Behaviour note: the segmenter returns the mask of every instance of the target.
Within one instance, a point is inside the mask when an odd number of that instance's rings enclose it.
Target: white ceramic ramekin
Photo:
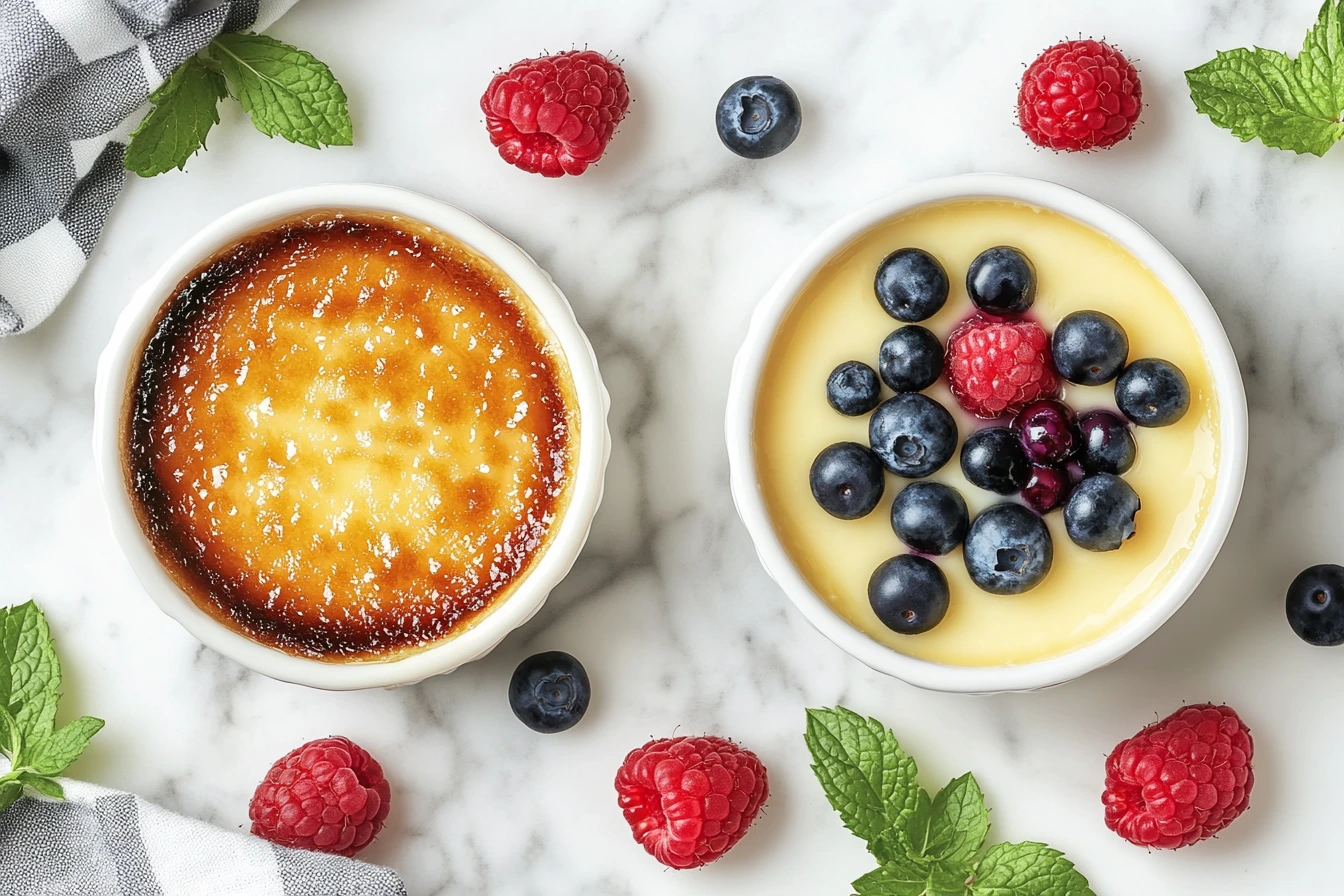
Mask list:
[[[726,415],[726,434],[730,460],[732,495],[765,569],[813,625],[843,649],[872,668],[929,690],[974,693],[1032,690],[1063,683],[1121,658],[1160,627],[1189,597],[1212,564],[1230,528],[1240,497],[1246,467],[1248,428],[1244,388],[1236,360],[1218,316],[1194,279],[1154,237],[1125,215],[1075,191],[1053,183],[1005,175],[973,174],[916,183],[864,206],[826,229],[778,280],[756,308],[746,339],[734,363]],[[950,200],[975,198],[1009,199],[1058,212],[1110,237],[1147,266],[1172,293],[1192,322],[1208,359],[1219,400],[1220,459],[1214,493],[1207,516],[1187,557],[1166,586],[1120,628],[1065,655],[1027,664],[995,667],[957,667],[909,657],[883,645],[849,624],[812,590],[783,547],[773,527],[759,487],[753,451],[754,410],[763,367],[776,331],[798,294],[817,269],[856,238],[887,219],[919,207]]]
[[[585,542],[602,496],[611,441],[607,421],[610,401],[592,347],[558,286],[521,248],[476,218],[443,202],[399,188],[368,184],[334,185],[296,189],[253,201],[219,218],[187,241],[134,294],[118,320],[99,362],[95,387],[94,452],[98,480],[116,540],[151,599],[205,645],[254,670],[274,678],[315,687],[340,690],[408,684],[452,670],[489,652],[510,632],[530,619],[573,565]],[[130,378],[139,363],[143,341],[160,308],[183,277],[218,250],[272,222],[316,209],[378,211],[407,216],[443,231],[492,261],[519,285],[536,306],[569,363],[580,414],[580,436],[571,500],[544,554],[512,594],[470,628],[452,638],[406,656],[379,662],[334,663],[299,657],[262,644],[227,628],[198,607],[176,584],[161,565],[137,521],[126,484],[121,456],[121,424]]]

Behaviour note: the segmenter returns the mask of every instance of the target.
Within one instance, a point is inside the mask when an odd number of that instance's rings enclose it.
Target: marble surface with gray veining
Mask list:
[[[568,0],[564,3],[304,0],[272,32],[329,62],[350,94],[357,146],[317,152],[260,136],[232,103],[189,171],[130,183],[78,288],[45,325],[0,347],[0,601],[38,600],[52,619],[66,671],[66,710],[103,715],[109,724],[72,772],[232,829],[245,826],[249,794],[271,761],[304,740],[339,732],[380,758],[394,784],[392,818],[366,857],[398,868],[413,894],[837,894],[870,864],[862,844],[843,829],[811,777],[801,736],[804,706],[841,702],[887,721],[920,763],[929,788],[972,768],[987,792],[995,838],[1047,840],[1079,863],[1099,894],[1324,893],[1338,889],[1338,872],[1319,859],[1339,816],[1333,755],[1344,737],[1344,653],[1307,648],[1283,622],[1283,589],[1304,565],[1344,559],[1338,510],[1344,500],[1343,149],[1319,160],[1241,143],[1194,112],[1181,73],[1224,49],[1251,44],[1297,51],[1318,0],[1069,0],[683,2]],[[911,180],[970,171],[999,171],[1057,180],[1115,206],[1155,233],[1202,283],[1227,328],[1247,381],[1252,449],[1244,501],[1225,550],[1200,589],[1167,626],[1117,664],[1047,693],[977,698],[927,694],[868,670],[813,631],[762,572],[730,501],[721,423],[730,364],[756,299],[816,233],[855,205]],[[486,659],[449,676],[394,691],[330,694],[267,680],[201,647],[147,599],[113,544],[95,486],[90,448],[94,362],[130,293],[189,234],[237,204],[285,188],[328,181],[379,181],[422,191],[469,209],[526,247],[566,290],[595,346],[612,396],[613,453],[605,499],[585,554],[539,616]],[[1250,812],[1217,840],[1175,853],[1146,853],[1104,829],[1099,799],[1105,754],[1117,740],[1187,701],[1234,704],[1256,734],[1256,784]],[[616,806],[610,780],[627,749],[671,732],[730,734],[758,752],[771,770],[773,798],[752,833],[723,861],[700,873],[667,873],[635,845]],[[586,45],[624,57],[635,105],[603,162],[582,177],[547,182],[503,165],[487,141],[476,100],[493,70],[536,51]],[[1049,43],[1079,33],[1108,37],[1139,62],[1148,104],[1134,139],[1104,153],[1065,156],[1035,151],[1014,127],[1015,86],[1025,63]],[[807,117],[798,143],[773,161],[743,162],[720,147],[712,125],[712,106],[728,82],[759,72],[785,77],[800,93]],[[527,653],[554,647],[580,656],[594,680],[594,706],[582,725],[564,736],[536,736],[513,719],[503,693],[510,670]]]

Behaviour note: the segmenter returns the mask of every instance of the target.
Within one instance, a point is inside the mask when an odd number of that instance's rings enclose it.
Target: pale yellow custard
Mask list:
[[[1166,583],[1185,558],[1207,516],[1218,468],[1218,400],[1208,363],[1190,321],[1173,296],[1144,265],[1112,240],[1065,216],[1006,200],[954,201],[914,210],[878,226],[835,255],[806,285],[784,319],[768,355],[755,407],[754,447],[761,490],[781,542],[810,585],[854,626],[902,653],[951,666],[1018,665],[1063,654],[1099,638],[1124,623]],[[1052,570],[1037,588],[1020,595],[993,595],[977,589],[966,572],[960,548],[936,560],[950,582],[951,607],[940,625],[920,635],[898,635],[880,623],[867,602],[867,582],[876,566],[905,550],[890,526],[891,500],[909,481],[887,473],[885,494],[872,514],[851,522],[831,517],[815,503],[809,488],[809,468],[820,450],[839,440],[867,444],[868,417],[843,417],[826,402],[826,377],[837,364],[853,358],[876,368],[879,344],[900,323],[887,315],[874,297],[873,280],[880,261],[896,248],[919,247],[933,254],[946,268],[952,289],[945,308],[924,324],[944,339],[973,310],[963,285],[968,264],[984,249],[1000,245],[1017,246],[1035,263],[1039,292],[1031,315],[1049,330],[1070,311],[1097,310],[1113,316],[1129,333],[1131,360],[1156,356],[1176,363],[1190,380],[1192,407],[1178,423],[1164,428],[1135,428],[1139,459],[1125,477],[1141,498],[1136,535],[1115,552],[1093,553],[1071,543],[1058,510],[1046,517],[1055,548]],[[931,478],[959,489],[973,515],[1004,498],[972,486],[960,472],[957,455]],[[1114,406],[1112,384],[1090,388],[1067,385],[1064,400],[1077,410]],[[961,439],[983,423],[960,410],[942,379],[926,392],[955,414]]]

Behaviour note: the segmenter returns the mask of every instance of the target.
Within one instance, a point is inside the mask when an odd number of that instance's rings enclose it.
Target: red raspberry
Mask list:
[[[490,138],[504,160],[526,171],[550,177],[582,174],[590,164],[600,159],[629,105],[629,93],[621,66],[590,50],[573,50],[519,62],[493,78],[480,101]]]
[[[1118,50],[1106,43],[1089,39],[1068,41],[1047,49],[1028,67],[1021,84],[1018,100],[1019,122],[1024,132],[1037,145],[1055,150],[1080,151],[1109,147],[1128,136],[1142,110],[1142,90],[1136,69]]]
[[[1050,352],[1048,334],[1037,324],[1030,321],[1002,321],[976,315],[959,325],[948,338],[945,368],[953,395],[964,410],[979,417],[989,419],[1015,413],[1034,400],[1055,396],[1059,387]]]
[[[1246,810],[1254,780],[1251,765],[1254,749],[1249,730],[1231,707],[1202,704],[1183,708],[1117,745],[1106,762],[1106,787],[1102,795],[1107,827],[1138,846],[1172,849],[1184,847],[1217,834]]]
[[[381,830],[389,811],[390,789],[378,762],[346,737],[332,737],[305,743],[275,762],[257,788],[249,806],[253,834],[284,846],[352,856],[370,843]]]
[[[651,741],[628,754],[617,774],[615,784],[620,805],[636,839],[659,863],[678,869],[698,867],[714,861],[735,845],[745,834],[768,795],[767,770],[753,753],[719,737],[681,737]]]

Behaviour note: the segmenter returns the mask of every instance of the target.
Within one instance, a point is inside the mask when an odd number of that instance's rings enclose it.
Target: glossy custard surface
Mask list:
[[[579,421],[568,366],[527,296],[499,268],[449,237],[403,217],[328,212],[280,223],[211,259],[180,283],[161,311],[131,385],[124,458],[136,513],[160,560],[196,603],[237,631],[292,653],[335,661],[385,658],[452,636],[504,600],[546,548],[549,533],[567,506]]]
[[[760,487],[782,543],[810,585],[854,626],[902,653],[952,666],[1017,665],[1059,655],[1095,640],[1125,622],[1159,590],[1183,561],[1203,524],[1214,489],[1218,459],[1218,405],[1209,367],[1189,320],[1172,295],[1138,260],[1108,238],[1069,218],[1018,203],[988,200],[951,202],[919,209],[879,225],[839,253],[812,278],[788,313],[768,354],[755,409],[754,444]],[[897,635],[881,624],[868,605],[866,589],[872,570],[889,557],[906,552],[889,525],[892,499],[908,481],[887,473],[884,497],[872,514],[854,522],[832,518],[815,503],[809,489],[809,467],[822,448],[842,439],[867,444],[868,416],[848,418],[833,411],[826,401],[825,381],[835,365],[854,358],[875,367],[881,339],[902,324],[887,316],[874,297],[873,278],[880,260],[891,251],[912,245],[930,251],[946,268],[952,287],[946,307],[925,324],[943,339],[972,310],[964,285],[967,266],[982,249],[1005,244],[1018,247],[1032,259],[1038,271],[1038,296],[1032,315],[1049,330],[1069,311],[1092,309],[1110,314],[1125,327],[1131,342],[1130,358],[1162,356],[1182,368],[1192,387],[1192,408],[1178,424],[1159,429],[1135,429],[1139,460],[1125,476],[1142,501],[1135,536],[1114,553],[1093,553],[1073,545],[1064,530],[1062,511],[1046,515],[1056,552],[1051,573],[1037,588],[1020,595],[998,596],[978,590],[966,574],[960,548],[935,560],[948,577],[952,604],[940,626],[915,636]],[[957,487],[973,515],[1003,498],[970,485],[959,472],[958,455],[930,478]],[[1066,384],[1065,400],[1076,409],[1114,408],[1112,385],[1088,388]],[[926,392],[955,414],[961,439],[983,423],[960,411],[942,379]]]

